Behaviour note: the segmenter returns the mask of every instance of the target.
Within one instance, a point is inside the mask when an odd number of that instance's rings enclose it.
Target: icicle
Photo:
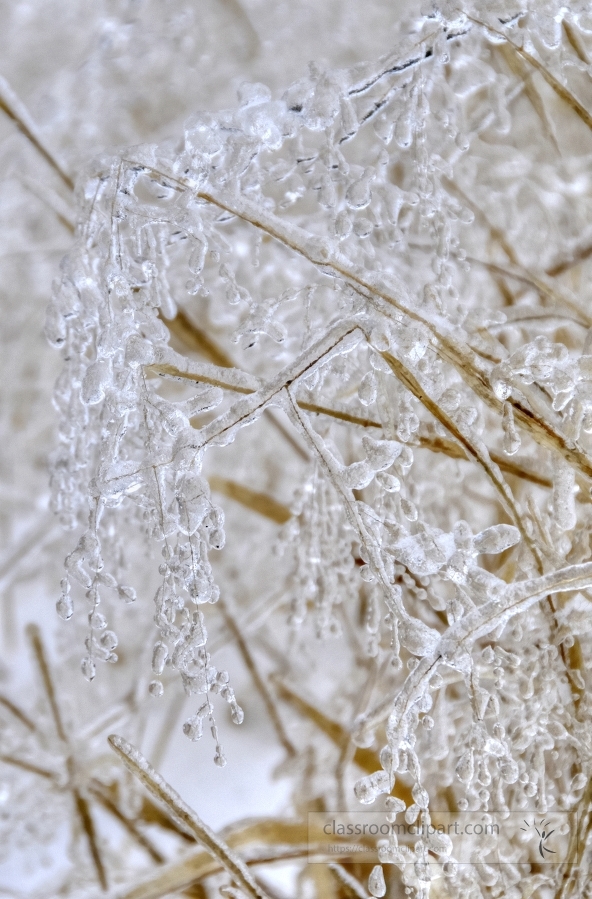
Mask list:
[[[504,452],[510,456],[515,454],[520,449],[521,443],[520,437],[517,431],[514,420],[513,408],[510,403],[505,402],[503,406],[502,425],[504,433],[503,444]]]

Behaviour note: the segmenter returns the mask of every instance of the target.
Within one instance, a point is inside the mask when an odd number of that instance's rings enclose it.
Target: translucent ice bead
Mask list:
[[[64,620],[68,620],[72,617],[73,611],[73,602],[70,593],[63,593],[56,604],[56,609],[59,616]]]
[[[368,888],[371,895],[380,899],[386,895],[386,885],[383,870],[381,865],[375,865],[370,874],[368,882]]]

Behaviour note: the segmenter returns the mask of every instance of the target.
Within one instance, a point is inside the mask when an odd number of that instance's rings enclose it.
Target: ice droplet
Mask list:
[[[517,781],[519,774],[519,767],[513,759],[510,758],[503,761],[500,765],[500,774],[505,783],[511,784]]]
[[[374,476],[374,472],[366,461],[360,461],[352,464],[344,469],[342,473],[343,480],[347,487],[354,489],[362,489],[370,484]]]
[[[164,692],[163,684],[159,681],[154,680],[149,685],[149,692],[152,697],[158,698],[162,696]]]
[[[394,441],[375,440],[367,435],[363,435],[362,442],[366,455],[367,462],[374,471],[381,472],[390,467],[395,460],[401,454],[402,446],[398,442]]]
[[[393,796],[389,796],[385,801],[386,806],[390,813],[394,815],[402,811],[405,811],[406,806],[403,800]]]
[[[83,402],[88,405],[95,405],[102,401],[105,395],[105,386],[110,380],[111,374],[110,367],[107,360],[99,360],[89,366],[83,379],[81,390],[81,398]]]
[[[136,592],[134,588],[127,586],[119,586],[117,590],[119,597],[127,604],[134,602],[136,599]]]
[[[73,602],[70,593],[63,593],[56,604],[56,609],[59,616],[66,621],[72,617],[73,611]]]
[[[581,773],[576,774],[572,780],[570,786],[571,790],[575,792],[581,790],[587,785],[588,779],[586,775],[582,771]]]
[[[427,809],[429,805],[429,796],[426,790],[417,782],[412,789],[412,796],[416,804],[422,809]]]
[[[504,452],[508,455],[514,455],[520,448],[521,444],[521,440],[515,425],[513,409],[510,403],[505,402],[503,407],[502,424],[502,428],[504,432],[503,445]]]
[[[383,870],[381,865],[375,865],[370,874],[368,882],[368,888],[371,895],[380,899],[386,895],[386,885]]]
[[[183,723],[183,732],[190,740],[194,742],[200,739],[203,734],[203,720],[201,716],[196,715]]]
[[[239,725],[243,723],[244,719],[244,712],[242,708],[239,704],[235,702],[231,704],[231,716],[233,723]]]
[[[390,493],[398,492],[401,488],[401,483],[398,477],[386,472],[379,472],[376,477],[376,481],[381,488],[387,492]]]
[[[469,783],[472,779],[474,775],[474,766],[473,751],[470,749],[463,753],[458,762],[456,768],[456,774],[459,780],[464,783]]]
[[[221,746],[217,746],[216,751],[214,758],[214,763],[219,767],[225,767],[227,763],[226,757],[225,757]]]
[[[373,372],[369,372],[363,377],[358,390],[358,396],[360,401],[363,405],[368,406],[375,402],[377,394],[377,387],[376,378]]]
[[[155,675],[161,675],[163,671],[168,655],[168,649],[165,643],[159,641],[154,645],[152,660],[152,669]]]
[[[83,675],[89,682],[93,680],[96,674],[96,668],[95,664],[93,660],[90,656],[87,656],[82,659],[81,664],[81,668]]]

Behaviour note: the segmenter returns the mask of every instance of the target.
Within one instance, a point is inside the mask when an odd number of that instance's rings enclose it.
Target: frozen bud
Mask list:
[[[353,224],[351,219],[347,212],[343,211],[337,215],[334,228],[335,235],[338,239],[342,240],[349,236],[352,230]]]
[[[359,209],[367,207],[371,200],[371,196],[370,184],[374,177],[374,173],[372,169],[366,169],[361,178],[351,184],[346,193],[346,201],[349,207],[355,209]]]
[[[555,524],[562,531],[571,531],[575,526],[577,521],[575,507],[575,473],[572,467],[561,458],[556,457],[554,468],[552,509]]]
[[[383,870],[381,865],[375,865],[370,874],[368,882],[368,887],[370,894],[374,897],[384,897],[386,894],[386,885]]]
[[[454,412],[459,408],[462,398],[460,392],[453,388],[449,388],[443,392],[438,401],[438,403],[445,412],[450,413]]]
[[[417,804],[413,803],[407,807],[405,814],[405,820],[407,824],[413,824],[417,819],[421,810]]]
[[[136,592],[134,588],[127,586],[119,586],[117,590],[119,597],[126,603],[133,603],[136,599]]]
[[[392,751],[389,745],[385,745],[382,749],[380,753],[380,762],[384,770],[390,775],[394,769],[394,760]]]
[[[377,394],[377,386],[375,376],[373,372],[369,372],[363,377],[358,390],[358,396],[361,403],[366,406],[370,406],[375,402]]]
[[[519,772],[518,766],[514,760],[510,758],[503,760],[500,764],[500,773],[501,777],[505,783],[512,784],[518,780]]]
[[[493,391],[498,400],[504,402],[511,396],[511,385],[508,383],[506,370],[499,366],[494,368],[491,374],[490,381]]]
[[[363,435],[362,442],[366,456],[367,462],[374,471],[383,471],[390,467],[397,457],[401,454],[402,445],[395,441],[375,440],[367,435]]]
[[[474,548],[476,552],[487,554],[497,554],[503,552],[520,541],[520,533],[518,529],[511,525],[499,524],[486,529],[474,537]]]
[[[382,325],[380,326],[374,326],[370,335],[370,341],[372,346],[379,352],[385,352],[389,350],[390,346],[390,336],[387,329]]]
[[[148,365],[154,361],[154,348],[148,341],[134,334],[127,342],[125,354],[125,363],[131,367],[136,368],[142,365]]]
[[[388,493],[392,493],[400,491],[401,487],[401,482],[397,476],[384,472],[379,472],[376,476],[376,481],[379,486]]]
[[[66,322],[56,303],[52,302],[47,308],[44,332],[47,339],[52,346],[59,349],[63,346],[66,340],[67,332]]]
[[[346,486],[352,489],[362,489],[370,484],[374,476],[374,471],[366,461],[362,461],[353,464],[345,468],[342,472],[342,478]]]
[[[106,386],[111,382],[111,366],[107,360],[99,360],[89,366],[82,381],[81,394],[81,398],[84,403],[88,405],[96,405],[104,399]]]
[[[203,719],[198,715],[196,715],[184,722],[183,728],[183,732],[190,740],[194,742],[200,739],[203,734]]]
[[[402,811],[405,811],[406,806],[404,801],[401,799],[393,796],[389,796],[385,801],[386,806],[390,813],[394,815]]]
[[[162,674],[168,655],[168,650],[166,644],[160,641],[159,641],[154,645],[152,660],[152,669],[154,674],[158,675]]]

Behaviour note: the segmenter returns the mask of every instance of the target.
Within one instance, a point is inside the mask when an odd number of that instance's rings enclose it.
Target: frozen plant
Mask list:
[[[46,335],[65,360],[54,394],[61,430],[51,465],[53,508],[73,536],[57,610],[83,640],[82,673],[95,686],[137,629],[150,640],[151,673],[144,692],[169,704],[181,686],[195,704],[182,732],[198,741],[206,723],[215,741],[215,763],[224,766],[220,695],[237,725],[245,718],[228,673],[216,665],[216,651],[225,639],[235,641],[287,757],[282,771],[293,778],[293,819],[271,841],[279,860],[308,811],[377,808],[387,822],[419,827],[419,839],[391,835],[380,846],[376,863],[311,871],[301,851],[301,895],[385,895],[481,897],[584,896],[589,889],[592,741],[587,667],[591,656],[592,317],[586,295],[591,262],[592,20],[585,5],[548,3],[420,4],[403,24],[400,45],[376,61],[334,71],[311,63],[308,75],[277,96],[263,84],[243,82],[233,110],[194,114],[171,140],[98,157],[77,177],[77,230],[48,309]],[[235,884],[227,894],[267,895],[225,841],[220,842],[130,744],[112,736],[112,747],[177,818],[176,840],[189,828]],[[99,859],[92,833],[87,837],[100,881],[130,879],[127,895],[164,895],[188,885],[184,865],[137,876],[120,860]],[[496,839],[457,840],[437,828],[459,812],[472,822],[498,828]],[[546,834],[532,843],[519,830],[531,820]],[[543,822],[560,819],[552,849]],[[127,815],[142,827],[139,805],[130,800]],[[212,874],[195,861],[193,884]],[[110,771],[104,789],[122,777]]]

